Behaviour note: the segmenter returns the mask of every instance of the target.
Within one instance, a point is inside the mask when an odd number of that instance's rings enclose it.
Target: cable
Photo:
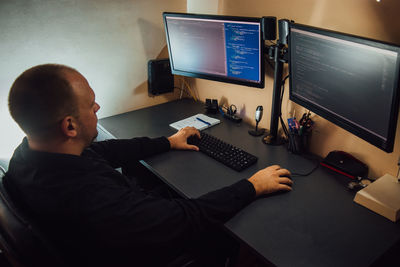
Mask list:
[[[398,163],[398,167],[397,178],[399,179],[400,178],[399,173],[400,175],[400,157]]]
[[[317,160],[317,165],[310,171],[306,173],[296,173],[294,172],[290,175],[293,177],[304,176],[308,176],[312,174],[313,172],[319,168],[320,164],[319,160]]]
[[[196,95],[194,94],[188,82],[183,78],[182,79],[183,83],[187,86],[186,87],[189,91],[191,96],[193,97],[194,101],[197,101]]]
[[[282,87],[280,99],[281,103],[282,103],[284,93],[285,85],[286,80],[290,77],[289,76],[288,74],[283,80],[282,83]]]
[[[174,90],[176,88],[177,90],[178,88],[180,92],[180,96],[179,99],[182,99],[183,93],[184,92],[188,94],[189,95],[188,91],[187,93],[186,90],[183,89],[179,87],[174,86]]]
[[[181,78],[180,80],[181,83],[180,88],[181,86],[180,90],[180,94],[179,99],[182,99],[183,94],[184,90],[183,91],[184,85],[183,81]]]
[[[285,124],[282,118],[282,116],[279,116],[280,121],[282,126],[282,128],[285,134],[286,138],[288,138],[289,134]]]
[[[269,56],[267,55],[265,55],[265,60],[272,69],[274,70],[275,66],[274,68],[274,64],[273,66],[269,59]]]
[[[181,82],[182,80],[183,82],[186,86],[186,87],[189,91],[189,93],[197,103],[197,98],[191,89],[191,88],[190,86],[184,78],[181,78]]]
[[[266,60],[268,64],[269,64],[272,69],[274,69],[275,68],[273,64],[272,66],[272,64],[268,59]]]
[[[395,177],[399,180],[397,181],[400,182],[400,175],[399,177],[400,173],[400,158],[399,156],[397,164],[398,166],[397,177]]]
[[[274,42],[271,40],[265,40],[271,43],[272,45],[276,45],[276,42]]]
[[[286,138],[290,137],[289,136],[289,133],[287,129],[283,119],[282,116],[282,106],[283,98],[285,87],[285,83],[286,81],[289,77],[289,75],[288,75],[283,79],[281,87],[280,104],[280,108],[279,117],[282,127],[283,130],[285,134]]]
[[[227,111],[225,112],[230,115],[234,115],[237,111],[237,109],[236,105],[232,104],[228,107],[224,106],[220,106]]]
[[[232,104],[229,106],[229,114],[231,115],[235,115],[237,111],[237,109],[236,105]]]

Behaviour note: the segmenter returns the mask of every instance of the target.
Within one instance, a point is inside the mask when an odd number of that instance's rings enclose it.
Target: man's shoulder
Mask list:
[[[35,207],[47,207],[51,210],[53,205],[57,206],[61,203],[74,201],[74,199],[81,199],[89,192],[116,185],[121,183],[119,177],[121,174],[112,168],[100,163],[99,165],[87,159],[80,164],[73,162],[67,162],[62,164],[56,161],[36,165],[34,164],[22,161],[13,161],[2,183],[7,185],[7,189],[18,195],[23,196],[23,200]]]
[[[70,184],[76,180],[81,182],[81,183],[96,176],[107,176],[108,173],[113,171],[112,167],[100,158],[53,153],[33,151],[32,150],[28,151],[20,148],[19,151],[14,153],[13,157],[11,158],[7,174],[14,180],[29,184],[43,184],[41,183],[51,184],[62,183],[66,181]]]

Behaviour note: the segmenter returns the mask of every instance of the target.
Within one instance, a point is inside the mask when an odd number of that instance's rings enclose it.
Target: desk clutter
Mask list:
[[[205,106],[206,112],[210,114],[215,114],[219,111],[220,113],[223,117],[231,120],[238,123],[242,121],[242,120],[243,119],[236,115],[237,109],[237,107],[233,104],[228,107],[222,106],[224,105],[219,106],[218,104],[218,100],[214,99],[206,99]]]
[[[359,160],[347,152],[335,150],[328,153],[328,155],[324,158],[320,164],[325,167],[329,169],[334,171],[354,180],[367,177],[368,173],[368,166],[363,162]]]
[[[197,114],[173,123],[169,124],[169,126],[177,130],[179,130],[186,127],[194,127],[200,131],[213,126],[220,123],[220,119],[213,118],[203,114]]]
[[[314,122],[310,117],[312,113],[308,111],[303,114],[301,120],[297,121],[296,117],[290,118],[288,120],[288,129],[289,127],[288,136],[288,147],[287,147],[289,151],[296,154],[300,154],[308,150],[308,137],[310,136]]]
[[[356,196],[355,196],[353,201],[381,215],[394,222],[398,221],[400,217],[400,183],[398,179],[388,174],[386,174],[379,178],[363,189],[357,192]]]

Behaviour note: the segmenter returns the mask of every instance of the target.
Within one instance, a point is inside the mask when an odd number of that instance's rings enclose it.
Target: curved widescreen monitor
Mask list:
[[[395,45],[364,38],[293,23],[290,25],[289,40],[290,99],[387,152],[393,151],[399,107],[399,77],[400,47]]]
[[[179,13],[164,13],[163,15],[171,68],[173,74],[213,80],[262,88],[264,87],[264,78],[263,43],[261,27],[261,18],[236,17]]]

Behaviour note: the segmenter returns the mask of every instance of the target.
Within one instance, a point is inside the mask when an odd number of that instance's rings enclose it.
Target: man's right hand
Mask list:
[[[199,150],[198,146],[188,144],[187,142],[187,138],[194,135],[200,138],[200,132],[194,127],[186,127],[181,129],[173,135],[167,138],[169,140],[171,149],[192,150],[200,151]]]
[[[268,194],[279,191],[288,191],[292,190],[291,186],[293,183],[291,179],[289,178],[291,174],[287,169],[282,169],[277,165],[272,165],[255,173],[253,176],[248,179],[253,185],[255,189],[257,196]]]

